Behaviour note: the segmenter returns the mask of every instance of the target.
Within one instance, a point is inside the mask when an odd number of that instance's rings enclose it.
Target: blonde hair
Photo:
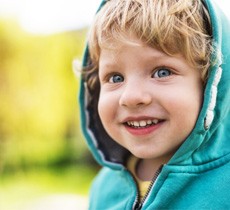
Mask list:
[[[171,56],[175,55],[179,53],[183,55],[188,62],[197,69],[201,71],[202,78],[205,82],[207,75],[207,71],[211,62],[212,43],[211,36],[210,18],[207,10],[201,0],[107,0],[105,4],[97,14],[94,22],[89,32],[88,41],[90,59],[90,63],[86,68],[86,80],[89,87],[95,89],[95,85],[98,81],[97,75],[99,58],[101,49],[107,47],[115,47],[110,45],[110,40],[116,40],[122,42],[129,42],[126,36],[131,34],[142,41],[149,46],[156,48]]]

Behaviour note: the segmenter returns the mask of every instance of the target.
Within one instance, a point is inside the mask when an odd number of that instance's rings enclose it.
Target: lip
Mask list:
[[[131,134],[135,136],[141,136],[150,134],[154,132],[160,128],[164,122],[166,120],[159,119],[159,118],[144,116],[140,116],[138,117],[130,117],[126,118],[123,120],[123,124],[126,130]],[[140,128],[137,128],[129,126],[127,124],[128,121],[134,121],[149,120],[153,120],[155,119],[159,120],[161,121],[156,124],[153,124],[149,126]]]

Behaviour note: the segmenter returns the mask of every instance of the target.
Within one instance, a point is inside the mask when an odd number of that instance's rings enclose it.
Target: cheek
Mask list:
[[[111,96],[107,94],[101,93],[99,97],[98,106],[98,112],[100,117],[103,124],[106,122],[111,121],[111,119],[113,115],[113,113],[115,110],[113,97],[111,97]]]
[[[116,102],[111,99],[110,101],[110,98],[104,97],[104,95],[99,96],[98,109],[99,116],[101,120],[103,126],[108,135],[113,139],[117,139],[117,133],[120,133],[116,130],[117,128],[116,123],[117,117],[116,119],[117,107]]]
[[[182,127],[183,125],[184,124],[195,125],[197,119],[201,108],[202,102],[202,96],[203,98],[202,90],[196,88],[194,89],[182,88],[177,90],[173,90],[174,94],[168,94],[165,101],[165,106],[170,115],[174,116],[174,119],[177,119],[179,125],[180,123]]]
[[[104,115],[105,116],[107,115],[105,114],[107,110],[106,107],[105,99],[104,101],[103,98],[100,93],[98,104],[98,110],[99,116],[103,124],[104,119]]]

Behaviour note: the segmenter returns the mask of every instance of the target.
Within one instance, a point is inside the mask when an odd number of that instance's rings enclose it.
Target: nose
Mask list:
[[[144,82],[143,84],[132,82],[130,82],[126,84],[121,94],[119,102],[119,105],[131,108],[135,108],[144,106],[149,105],[152,101],[151,91],[147,85],[146,86]]]

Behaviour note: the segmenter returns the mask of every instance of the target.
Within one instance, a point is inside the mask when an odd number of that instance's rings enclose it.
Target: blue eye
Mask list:
[[[171,75],[172,73],[169,69],[163,68],[160,69],[155,72],[154,73],[152,77],[154,78],[158,78],[167,77]]]
[[[123,76],[116,74],[114,75],[109,78],[109,82],[112,83],[119,83],[124,81],[124,80]]]

